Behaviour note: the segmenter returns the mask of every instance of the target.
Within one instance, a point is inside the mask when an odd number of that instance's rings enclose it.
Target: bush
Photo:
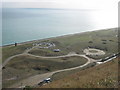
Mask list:
[[[106,41],[108,40],[102,39],[102,41]]]
[[[103,42],[102,44],[108,44],[104,42]]]
[[[24,86],[26,87],[22,89],[24,90],[32,90],[32,87],[28,86]]]
[[[94,43],[91,41],[89,41],[89,43]]]

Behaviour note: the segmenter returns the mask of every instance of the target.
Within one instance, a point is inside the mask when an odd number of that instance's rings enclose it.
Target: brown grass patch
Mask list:
[[[64,78],[60,80],[54,81],[44,86],[41,87],[44,88],[115,88],[117,87],[118,75],[118,59],[114,59],[114,60],[98,66],[87,69],[71,75],[66,78]]]

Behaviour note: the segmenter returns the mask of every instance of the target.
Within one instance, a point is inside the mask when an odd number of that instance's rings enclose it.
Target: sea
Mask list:
[[[35,40],[41,39],[54,37],[64,35],[78,33],[89,31],[97,30],[101,29],[112,28],[117,27],[117,16],[116,12],[109,10],[101,10],[83,9],[58,9],[40,8],[2,8],[2,45],[6,45],[13,44],[16,42],[18,43]]]

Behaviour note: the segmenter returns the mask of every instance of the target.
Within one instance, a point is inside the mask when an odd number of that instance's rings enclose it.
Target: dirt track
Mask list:
[[[67,71],[76,69],[81,68],[89,64],[89,63],[96,62],[98,61],[93,59],[92,59],[88,57],[85,55],[76,54],[74,51],[74,53],[70,53],[66,55],[62,56],[50,57],[39,56],[30,54],[28,54],[28,51],[32,50],[34,48],[30,48],[32,49],[27,50],[26,49],[24,53],[12,56],[5,60],[5,61],[2,66],[4,67],[9,61],[16,57],[21,56],[25,56],[25,55],[39,58],[59,58],[63,57],[78,56],[83,57],[87,59],[88,61],[84,64],[76,67],[60,70],[58,70],[56,71],[43,74],[40,74],[33,76],[27,78],[9,87],[12,88],[19,88],[25,86],[32,86],[36,85],[40,82],[49,77],[56,73],[64,71]]]
[[[106,53],[104,51],[97,49],[91,48],[87,48],[89,49],[84,49],[84,51],[83,52],[87,54],[85,55],[104,55]],[[92,51],[97,51],[95,52],[90,52]]]
[[[32,86],[36,85],[40,82],[49,77],[56,73],[64,71],[67,71],[76,69],[81,68],[87,65],[92,62],[95,62],[95,60],[91,59],[84,55],[75,55],[78,56],[83,57],[89,60],[84,64],[76,67],[75,67],[67,69],[59,70],[56,71],[43,74],[32,76],[19,82],[20,83],[17,83],[11,86],[10,88],[18,88],[19,86],[19,88],[24,86],[21,85],[28,86]],[[40,58],[41,58],[41,57],[40,56]],[[47,56],[47,58],[48,58],[48,57]]]

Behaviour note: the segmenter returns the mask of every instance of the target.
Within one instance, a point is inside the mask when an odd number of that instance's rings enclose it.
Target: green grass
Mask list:
[[[34,41],[33,41],[26,43],[21,44],[15,47],[16,46],[4,46],[2,49],[2,60],[3,62],[8,58],[11,56],[23,53],[27,48],[31,48],[33,43],[48,42],[53,43],[57,46],[46,49],[34,49],[29,52],[30,53],[35,55],[46,56],[59,56],[68,54],[70,52],[75,52],[79,54],[84,54],[83,51],[85,49],[89,47],[90,47],[102,50],[106,52],[106,54],[101,56],[88,56],[97,59],[105,58],[106,57],[118,52],[118,39],[116,36],[118,32],[117,33],[117,29],[107,29],[105,30],[96,31],[81,33],[82,34],[69,35],[52,38]],[[17,82],[18,81],[33,75],[44,73],[57,70],[62,69],[73,67],[80,65],[86,62],[86,60],[85,58],[75,57],[66,58],[52,59],[43,59],[25,56],[21,56],[19,57],[13,58],[7,65],[5,69],[3,71],[3,86],[5,87]],[[17,76],[20,77],[16,80],[13,80],[7,81],[4,79],[15,77],[13,76]],[[71,74],[75,71],[70,71],[69,73],[67,72],[63,73],[63,77],[65,74],[66,76],[70,73]],[[58,52],[53,52],[53,49],[59,49],[62,51]],[[60,77],[62,78],[61,75]],[[93,43],[90,43],[91,42]],[[76,71],[77,73],[77,70]],[[59,78],[59,75],[58,76]]]
[[[29,53],[34,55],[45,56],[58,56],[67,55],[69,52],[63,49],[62,48],[60,52],[54,52],[53,49],[33,49],[35,50],[31,50]]]
[[[106,55],[111,55],[118,52],[118,38],[116,37],[117,33],[117,28],[116,30],[112,29],[108,29],[110,30],[105,30],[97,31],[87,32],[79,34],[71,35],[64,36],[48,39],[48,42],[52,42],[56,44],[56,47],[51,48],[47,49],[39,49],[33,50],[28,53],[31,53],[36,55],[47,56],[58,56],[68,54],[70,52],[75,52],[79,54],[84,54],[83,51],[85,49],[88,47],[91,47],[103,50],[106,52],[106,53],[107,54],[103,56],[106,57]],[[56,48],[60,49],[62,51],[58,53],[54,52],[53,53],[53,49],[57,49]],[[92,41],[92,43],[88,43],[91,41]]]
[[[118,52],[118,38],[116,36],[118,32],[117,33],[117,29],[111,29],[107,30],[107,29],[105,30],[96,31],[81,33],[82,34],[69,35],[53,38],[48,39],[44,40],[33,41],[33,42],[25,44],[21,45],[16,46],[18,47],[12,46],[7,46],[3,47],[3,58],[2,56],[3,60],[3,61],[7,59],[8,57],[24,52],[25,49],[28,48],[32,47],[32,44],[34,43],[47,42],[51,42],[57,45],[56,46],[56,47],[51,48],[47,49],[43,49],[33,50],[29,52],[36,55],[51,56],[55,56],[64,55],[70,52],[74,52],[73,51],[77,53],[83,54],[83,50],[88,47],[92,47],[97,48],[103,50],[107,53],[112,54]],[[59,49],[62,51],[58,53],[56,53],[52,51],[54,49]],[[94,43],[89,43],[91,41]],[[105,43],[107,44],[104,44]]]
[[[11,60],[6,66],[2,73],[3,75],[3,87],[6,87],[18,81],[33,75],[40,74],[53,71],[69,68],[75,67],[81,65],[82,65],[88,61],[85,58],[81,57],[76,57],[78,56],[74,57],[61,58],[57,59],[41,59],[30,57],[24,56],[20,56],[22,57],[17,57]],[[18,79],[16,80],[11,80],[7,81],[5,80],[13,77],[16,77],[17,75]]]
[[[4,62],[8,57],[19,54],[23,53],[25,49],[26,50],[28,48],[32,47],[32,46],[31,42],[30,44],[26,44],[15,46],[17,47],[13,46],[4,46],[2,49],[2,61]]]

